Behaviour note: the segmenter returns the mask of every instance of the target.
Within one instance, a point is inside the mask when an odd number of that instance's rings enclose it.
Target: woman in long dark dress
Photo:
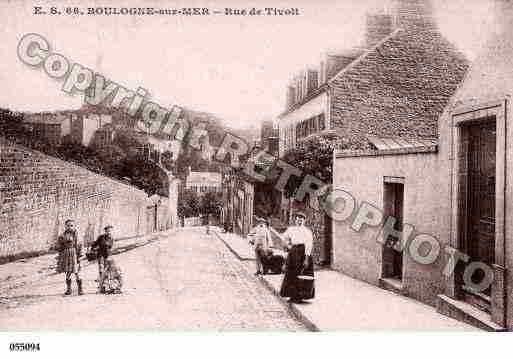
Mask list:
[[[287,257],[285,274],[280,291],[280,296],[285,297],[289,297],[291,302],[300,302],[305,299],[313,299],[315,295],[313,262],[311,257],[311,253],[313,245],[313,235],[310,229],[305,226],[306,217],[304,213],[298,212],[296,215],[296,225],[288,228],[283,236],[287,243],[289,248],[289,252]]]

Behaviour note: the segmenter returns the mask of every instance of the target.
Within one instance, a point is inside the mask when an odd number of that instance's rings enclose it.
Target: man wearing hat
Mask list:
[[[98,259],[99,273],[99,278],[101,278],[105,267],[106,262],[111,252],[113,245],[113,238],[111,233],[113,228],[110,224],[104,227],[105,233],[100,235],[94,243],[91,246],[92,249],[98,247],[97,257]]]
[[[250,242],[254,247],[256,263],[256,270],[255,275],[263,274],[263,265],[262,263],[265,258],[266,254],[269,249],[271,237],[268,228],[268,221],[263,218],[257,218],[257,226],[247,235],[251,238]]]
[[[302,211],[295,214],[295,226],[290,226],[282,236],[285,241],[289,251],[286,262],[286,270],[280,290],[280,296],[285,297],[289,297],[291,302],[300,302],[304,299],[310,299],[314,298],[315,293],[313,275],[313,262],[311,256],[313,245],[313,235],[311,230],[305,226],[306,216]]]

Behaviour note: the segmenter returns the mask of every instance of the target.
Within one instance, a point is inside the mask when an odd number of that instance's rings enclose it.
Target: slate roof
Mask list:
[[[328,82],[332,92],[332,105],[331,120],[332,126],[337,128],[337,133],[363,144],[367,141],[367,136],[420,138],[438,138],[438,120],[458,86],[462,81],[468,68],[468,62],[462,53],[457,51],[455,47],[438,32],[434,30],[398,29],[343,69]]]
[[[368,136],[369,142],[374,146],[376,150],[381,151],[385,150],[408,149],[413,149],[424,148],[428,147],[437,146],[437,141],[433,139],[418,139],[412,138],[390,137],[382,137]]]

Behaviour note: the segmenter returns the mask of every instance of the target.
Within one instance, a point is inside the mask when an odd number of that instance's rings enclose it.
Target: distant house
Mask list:
[[[222,183],[222,176],[220,173],[210,172],[190,172],[186,180],[186,188],[192,190],[201,195],[202,194],[210,191],[214,191],[218,192],[221,191]]]
[[[272,120],[267,120],[262,122],[261,129],[260,142],[259,144],[263,150],[274,156],[278,156],[279,152],[279,131],[277,127]]]
[[[95,135],[97,130],[108,124],[112,124],[112,115],[96,114],[85,114],[76,112],[71,114],[71,138],[73,142],[82,144],[84,146],[89,146],[93,144],[95,139]],[[111,134],[107,133],[107,137]]]
[[[238,173],[224,176],[222,191],[223,201],[223,206],[221,209],[221,221],[227,230],[229,229],[242,236],[246,236],[253,227],[254,214],[255,184],[255,180],[246,174],[239,172]]]
[[[137,140],[139,144],[138,151],[146,156],[150,156],[156,152],[158,156],[166,152],[170,152],[172,155],[172,157],[175,161],[179,156],[182,149],[182,142],[177,140],[173,140],[158,138],[147,134],[143,132],[136,132],[134,135]]]
[[[63,137],[71,133],[71,117],[58,113],[43,112],[45,113],[39,113],[25,114],[23,122],[32,130],[33,136],[43,139],[53,144],[57,145],[61,143]]]
[[[93,143],[96,148],[104,148],[112,144],[114,139],[115,131],[115,130],[114,126],[109,123],[107,123],[107,124],[100,128],[96,130],[96,131],[94,135]]]

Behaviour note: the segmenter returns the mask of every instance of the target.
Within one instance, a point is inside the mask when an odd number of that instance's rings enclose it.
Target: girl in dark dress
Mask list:
[[[57,245],[59,253],[58,260],[58,267],[57,271],[60,273],[65,273],[66,277],[66,290],[65,295],[71,295],[72,292],[71,287],[71,278],[72,274],[75,274],[79,295],[83,295],[82,285],[82,281],[79,276],[80,266],[79,258],[81,257],[82,246],[78,241],[78,236],[74,226],[74,220],[67,220],[65,223],[65,230],[63,234],[59,236]]]
[[[287,257],[285,274],[280,291],[280,296],[285,297],[289,297],[291,302],[300,302],[305,299],[313,299],[315,294],[313,262],[311,256],[311,252],[313,244],[313,236],[311,230],[304,226],[306,216],[300,212],[296,214],[296,226],[289,227],[284,234],[284,238],[288,242],[289,252]]]

